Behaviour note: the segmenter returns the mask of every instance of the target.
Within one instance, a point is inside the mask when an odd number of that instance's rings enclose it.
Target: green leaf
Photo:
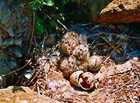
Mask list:
[[[65,5],[69,3],[71,1],[69,0],[61,0],[63,5]]]
[[[46,1],[42,3],[45,5],[50,6],[54,6],[54,1],[52,0],[46,0]]]
[[[48,28],[50,31],[55,30],[58,25],[56,21],[53,19],[52,19],[48,21]]]
[[[37,16],[36,19],[35,29],[38,34],[41,34],[45,32],[45,25],[43,19],[41,19],[41,18]]]
[[[41,10],[41,9],[44,5],[49,6],[54,6],[54,0],[34,0],[30,2],[30,4],[32,7],[32,9],[36,11],[37,10]]]

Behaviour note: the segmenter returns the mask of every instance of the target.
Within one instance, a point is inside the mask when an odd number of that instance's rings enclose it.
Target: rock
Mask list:
[[[101,23],[107,24],[114,23],[114,24],[121,23],[129,23],[136,22],[140,22],[140,0],[114,0],[104,8],[101,12],[99,18],[97,18],[97,21]]]
[[[0,89],[0,103],[62,103],[57,101],[53,99],[52,99],[49,97],[44,96],[40,96],[38,95],[27,87],[15,87],[11,86],[5,89]]]
[[[25,10],[27,9],[23,3],[22,1],[16,2],[13,0],[8,1],[2,0],[0,0],[0,45],[1,49],[0,58],[0,75],[2,75],[7,74],[13,70],[14,70],[19,66],[17,58],[22,58],[24,53],[27,54],[26,51],[28,46],[29,46],[27,42],[28,40],[28,35],[30,31],[29,28],[30,22],[29,15],[26,15],[26,11],[30,12],[29,11],[31,10]],[[20,36],[17,39],[17,35],[22,35]],[[13,54],[9,56],[8,55],[9,53]],[[7,52],[6,54],[5,52],[5,47]]]

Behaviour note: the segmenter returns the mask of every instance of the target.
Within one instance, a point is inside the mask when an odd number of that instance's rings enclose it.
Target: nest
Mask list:
[[[54,47],[49,50],[43,51],[43,53],[39,53],[42,55],[37,56],[35,61],[30,64],[30,68],[32,69],[32,74],[30,78],[28,78],[24,75],[27,73],[27,69],[23,76],[20,76],[20,84],[26,86],[28,86],[39,93],[39,94],[43,94],[61,102],[73,102],[73,101],[81,103],[83,101],[87,103],[91,103],[91,101],[97,101],[97,103],[101,102],[104,98],[108,98],[113,101],[112,103],[119,101],[119,93],[124,93],[123,89],[124,91],[126,86],[130,86],[129,83],[132,84],[130,83],[135,84],[136,82],[136,87],[138,87],[138,85],[137,80],[139,80],[139,76],[136,73],[136,72],[140,66],[139,61],[137,58],[135,58],[123,64],[118,64],[120,65],[115,64],[115,62],[108,57],[96,55],[93,55],[93,52],[89,51],[91,50],[90,45],[82,36],[76,33],[72,32],[67,32],[64,36],[61,42]],[[137,76],[137,78],[138,79],[133,78],[129,78],[130,74],[129,73],[135,74],[132,76]],[[109,96],[105,97],[104,97],[103,92],[104,91],[109,94],[106,94]],[[70,43],[74,43],[70,41],[73,40],[76,44],[77,45],[69,44]],[[110,91],[114,93],[111,96]],[[129,80],[132,80],[131,83],[130,82]],[[133,90],[135,92],[138,90]],[[123,78],[125,79],[127,80],[123,80]],[[109,81],[111,81],[111,85],[110,83]],[[101,100],[98,98],[102,98]],[[132,89],[134,89],[133,86]],[[77,36],[72,36],[75,35]],[[76,39],[79,38],[81,39]],[[139,87],[138,89],[139,92]],[[116,94],[116,99],[115,97]]]

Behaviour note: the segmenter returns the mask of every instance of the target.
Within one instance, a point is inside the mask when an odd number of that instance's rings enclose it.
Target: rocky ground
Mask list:
[[[60,103],[139,103],[140,99],[140,63],[137,59],[137,58],[132,59],[134,60],[130,60],[123,64],[115,65],[112,61],[108,61],[100,70],[95,76],[98,80],[97,84],[96,85],[96,89],[95,89],[91,91],[84,91],[78,88],[73,88],[75,87],[71,86],[69,81],[64,78],[62,73],[57,71],[51,71],[49,72],[47,82],[48,82],[45,96],[40,96],[36,93],[26,87],[10,87],[6,89],[1,90],[0,93],[0,102],[3,103],[53,103],[51,102]]]

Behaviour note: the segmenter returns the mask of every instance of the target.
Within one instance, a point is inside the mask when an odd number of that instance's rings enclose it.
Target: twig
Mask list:
[[[32,29],[31,36],[29,43],[29,48],[27,53],[29,54],[31,50],[32,43],[32,39],[34,34],[34,30],[35,26],[34,28],[35,24],[35,12],[33,10],[33,14],[32,21],[33,19],[32,23],[33,21],[32,27],[33,25]]]
[[[13,71],[12,71],[5,75],[3,76],[7,76],[17,72],[25,68],[31,61],[31,59],[29,60],[28,61],[26,64],[19,68]]]
[[[140,40],[140,37],[130,36],[127,35],[127,37],[125,33],[120,33],[122,34],[117,33],[105,32],[97,32],[99,33],[95,33],[94,35],[90,35],[86,37],[89,38],[93,37],[91,36],[96,36],[104,34],[111,34],[122,39],[133,39]],[[122,38],[122,36],[124,36],[125,34],[126,38]]]
[[[68,29],[61,21],[57,19],[56,22],[60,24],[65,30],[69,30]],[[53,19],[51,16],[47,15],[47,16],[50,20]]]
[[[113,50],[118,53],[120,53],[120,50],[118,50],[119,45],[115,47],[115,46],[111,44],[113,43],[111,43],[103,37],[101,37]]]
[[[69,30],[68,29],[61,21],[57,19],[57,21],[65,30]]]
[[[9,35],[8,31],[6,31],[0,24],[0,31],[4,32],[6,35]]]

